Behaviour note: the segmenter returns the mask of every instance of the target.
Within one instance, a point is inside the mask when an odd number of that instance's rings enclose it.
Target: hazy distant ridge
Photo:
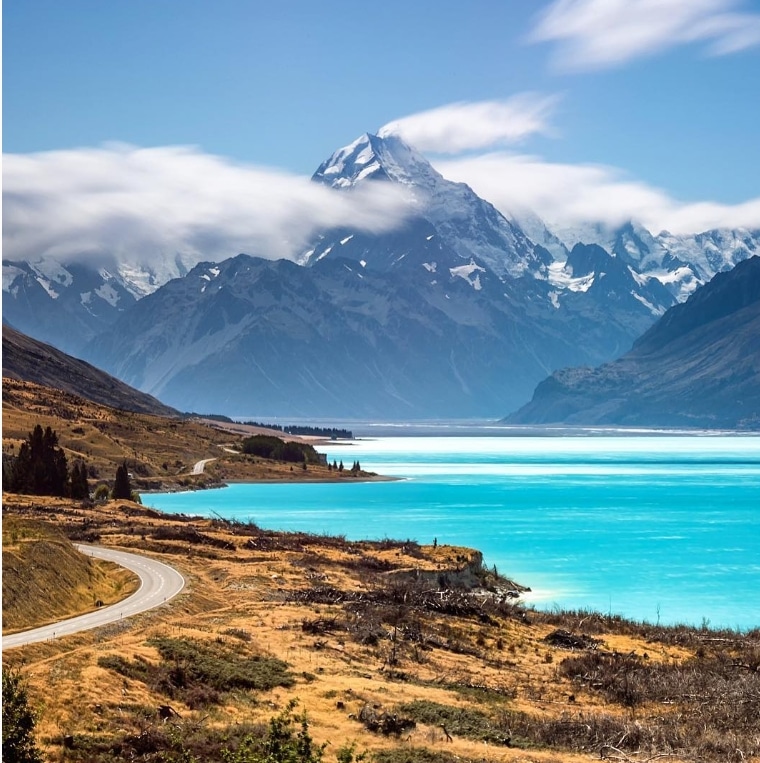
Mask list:
[[[506,423],[519,424],[551,423],[706,427],[711,428],[760,428],[760,257],[755,256],[738,264],[732,271],[718,274],[684,303],[672,308],[619,359],[597,368],[567,368],[556,372],[539,384],[530,403],[505,419]]]

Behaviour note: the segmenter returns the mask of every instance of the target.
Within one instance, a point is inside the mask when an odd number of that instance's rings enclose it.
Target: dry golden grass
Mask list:
[[[10,516],[3,521],[2,536],[2,565],[3,633],[32,628],[87,612],[120,600],[136,590],[139,579],[132,573],[108,562],[89,558],[77,552],[67,538],[53,526],[36,521],[25,520]]]
[[[112,482],[117,466],[125,461],[133,476],[134,485],[141,490],[204,487],[229,481],[329,481],[358,479],[347,471],[338,473],[320,465],[309,465],[306,472],[299,466],[231,453],[227,450],[244,436],[256,432],[281,433],[242,426],[221,428],[210,420],[192,420],[133,413],[103,406],[72,394],[31,383],[3,378],[3,452],[14,454],[36,424],[54,429],[70,462],[82,458],[91,469],[91,487],[101,481]],[[201,460],[214,458],[201,475],[191,475],[194,464]]]
[[[512,747],[483,742],[452,730],[450,742],[438,723],[421,723],[398,739],[369,732],[356,718],[366,706],[393,711],[412,702],[469,713],[480,711],[496,722],[507,714],[525,714],[521,722],[579,726],[607,717],[619,725],[645,728],[685,709],[676,702],[643,702],[631,708],[608,701],[594,686],[566,678],[558,667],[572,652],[548,645],[543,639],[558,626],[531,612],[524,618],[506,608],[497,616],[452,615],[411,604],[369,602],[373,592],[388,590],[394,578],[415,569],[432,581],[447,570],[466,578],[481,562],[478,554],[467,549],[396,544],[348,543],[339,539],[276,533],[209,520],[169,518],[124,501],[93,509],[59,501],[5,496],[6,510],[26,519],[42,517],[71,536],[84,525],[103,544],[144,551],[178,568],[189,580],[185,592],[168,605],[114,626],[6,653],[6,663],[25,664],[33,699],[42,712],[38,733],[51,760],[87,760],[75,751],[91,739],[123,740],[150,730],[163,734],[166,727],[155,714],[159,705],[170,704],[181,716],[169,721],[187,737],[235,728],[237,724],[265,721],[296,699],[308,715],[314,739],[331,743],[326,760],[346,741],[356,740],[360,751],[425,748],[438,755],[453,754],[464,760],[543,762],[598,760],[604,751],[609,760],[646,760],[654,752],[628,750],[620,756],[596,742],[583,751],[547,747],[513,732]],[[194,709],[137,678],[125,676],[97,663],[109,654],[160,665],[155,638],[194,639],[213,649],[235,649],[244,655],[274,656],[287,662],[295,685],[260,692],[235,690],[221,693],[221,702]],[[662,666],[682,664],[696,653],[695,646],[648,640],[644,635],[623,631],[599,634],[601,651],[634,653]],[[314,593],[328,586],[339,592],[344,601],[317,604]],[[358,636],[372,624],[381,635],[362,643]],[[61,747],[63,735],[74,736],[75,750]],[[626,748],[620,734],[606,743]],[[695,759],[671,755],[673,761]]]

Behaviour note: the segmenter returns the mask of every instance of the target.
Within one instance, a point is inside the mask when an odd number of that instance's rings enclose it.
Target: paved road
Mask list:
[[[207,463],[217,460],[216,458],[208,458],[196,462],[191,473],[193,475],[199,475],[204,473],[205,467]]]
[[[178,594],[184,587],[185,581],[181,574],[167,565],[143,556],[102,547],[74,544],[81,552],[96,558],[113,562],[134,572],[139,576],[141,583],[139,590],[123,601],[90,613],[31,630],[2,637],[2,649],[4,650],[28,644],[54,639],[81,631],[98,627],[120,620],[161,605]]]

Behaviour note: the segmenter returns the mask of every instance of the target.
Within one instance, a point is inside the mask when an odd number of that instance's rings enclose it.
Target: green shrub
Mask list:
[[[452,735],[498,744],[505,744],[507,740],[505,733],[483,712],[471,709],[445,705],[427,700],[418,700],[401,705],[398,711],[404,713],[418,722],[434,726],[443,726]]]
[[[42,757],[35,744],[33,734],[35,723],[35,718],[28,702],[26,687],[18,672],[11,670],[2,670],[2,759],[10,763],[42,763]]]
[[[296,681],[283,661],[265,656],[240,654],[237,650],[218,643],[212,644],[191,639],[161,638],[152,638],[147,642],[158,650],[161,661],[157,664],[136,655],[132,661],[117,655],[109,655],[99,658],[98,665],[131,679],[138,680],[157,691],[195,706],[217,703],[221,700],[221,693],[238,689],[266,691],[278,686],[289,687]]]
[[[296,463],[315,463],[320,459],[312,445],[291,441],[287,442],[277,437],[269,435],[255,435],[242,441],[242,452],[249,455],[253,455],[268,459]]]

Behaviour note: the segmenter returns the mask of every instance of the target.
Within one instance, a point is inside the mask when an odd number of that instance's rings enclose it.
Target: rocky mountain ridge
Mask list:
[[[568,368],[557,371],[539,384],[530,403],[503,420],[510,424],[542,424],[555,423],[587,425],[662,426],[739,429],[760,429],[760,257],[754,256],[741,262],[730,272],[720,273],[683,303],[673,307],[620,358],[597,368]]]

